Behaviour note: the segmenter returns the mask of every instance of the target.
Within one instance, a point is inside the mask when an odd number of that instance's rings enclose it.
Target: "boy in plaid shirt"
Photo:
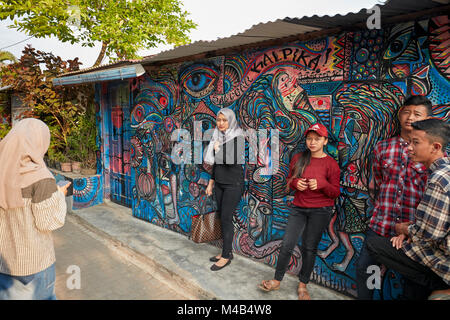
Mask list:
[[[401,128],[400,135],[379,142],[374,149],[373,175],[375,188],[374,207],[368,229],[365,234],[365,240],[356,263],[356,279],[358,299],[371,300],[373,292],[367,285],[367,280],[370,275],[367,271],[369,266],[377,264],[375,260],[370,255],[366,245],[368,238],[374,237],[389,238],[396,235],[394,227],[396,223],[405,222],[414,222],[414,213],[420,201],[426,182],[427,176],[426,169],[423,164],[412,162],[408,154],[408,147],[412,130],[411,124],[416,121],[424,120],[432,115],[432,103],[423,96],[412,96],[406,100],[398,115]]]
[[[399,235],[391,239],[370,237],[367,242],[367,246],[372,256],[378,261],[402,274],[405,278],[416,284],[413,291],[407,292],[409,298],[414,299],[425,298],[434,290],[431,298],[450,299],[450,195],[450,158],[446,156],[445,151],[450,139],[450,125],[438,119],[429,119],[411,124],[414,130],[411,135],[412,140],[409,148],[411,159],[422,163],[429,169],[430,173],[424,194],[415,214],[415,223],[407,222],[395,224],[395,230]]]

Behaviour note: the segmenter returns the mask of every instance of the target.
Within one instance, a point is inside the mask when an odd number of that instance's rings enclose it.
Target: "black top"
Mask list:
[[[243,165],[245,161],[245,142],[243,136],[239,136],[222,145],[217,153],[215,153],[215,162],[213,166],[212,178],[215,182],[223,184],[243,184],[244,180],[244,174]]]

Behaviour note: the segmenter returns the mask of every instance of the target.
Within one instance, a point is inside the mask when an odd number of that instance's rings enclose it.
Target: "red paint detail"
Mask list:
[[[164,196],[168,195],[169,193],[170,195],[170,190],[168,186],[163,184],[162,186],[161,184],[161,189]]]

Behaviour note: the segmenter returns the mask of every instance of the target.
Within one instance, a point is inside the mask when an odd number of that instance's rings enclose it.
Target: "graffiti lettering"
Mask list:
[[[237,84],[227,94],[211,94],[211,102],[216,105],[228,105],[243,95],[261,74],[278,65],[284,63],[293,64],[305,71],[315,74],[330,73],[329,70],[319,68],[320,61],[323,61],[322,66],[328,67],[329,56],[334,49],[327,47],[322,50],[315,51],[308,49],[291,46],[268,50],[254,58],[242,80]]]

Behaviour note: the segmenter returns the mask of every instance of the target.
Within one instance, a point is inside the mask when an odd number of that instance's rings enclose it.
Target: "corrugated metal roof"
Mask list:
[[[370,8],[364,8],[357,12],[352,12],[345,15],[338,14],[333,16],[305,16],[301,18],[290,18],[288,17],[271,22],[257,24],[242,32],[232,36],[210,41],[197,41],[187,45],[176,47],[172,49],[164,51],[158,54],[146,57],[138,61],[126,60],[94,68],[90,68],[70,73],[73,74],[82,73],[114,67],[120,64],[124,64],[140,63],[144,65],[165,62],[204,53],[213,52],[219,50],[260,43],[267,41],[285,38],[292,36],[301,35],[316,31],[337,28],[342,28],[365,24],[370,15],[366,10]],[[448,5],[449,0],[388,0],[385,5],[379,4],[381,11],[381,19],[382,25],[384,19],[422,11]]]
[[[228,37],[210,41],[197,41],[191,44],[180,46],[170,50],[165,51],[153,56],[142,60],[143,63],[174,59],[206,52],[244,45],[246,45],[268,40],[277,39],[313,31],[321,30],[321,28],[293,24],[280,19],[273,22],[262,23],[255,25],[241,33]]]
[[[52,79],[53,84],[54,86],[87,83],[107,81],[114,80],[120,80],[133,78],[138,77],[144,74],[145,70],[141,64],[135,64],[131,65],[127,65],[120,67],[111,68],[102,70],[93,71],[85,73],[73,75],[66,75],[62,77]]]
[[[174,48],[142,60],[143,64],[175,59],[201,53],[260,42],[266,40],[274,40],[291,36],[304,34],[309,32],[335,28],[340,27],[348,27],[360,24],[365,24],[370,15],[367,11],[368,8],[363,8],[359,12],[342,15],[338,14],[333,16],[326,15],[322,16],[315,15],[310,17],[306,16],[299,18],[290,18],[288,17],[271,22],[257,24],[241,33],[225,38],[221,38],[211,41],[198,41],[191,44]],[[388,18],[438,7],[448,4],[449,0],[441,0],[437,1],[429,0],[390,0],[384,5],[380,4],[381,14],[381,20]]]
[[[126,60],[122,60],[105,64],[98,66],[86,68],[69,72],[62,74],[65,76],[95,71],[98,71],[102,69],[106,69],[120,66],[121,65],[127,65],[135,63],[139,63],[142,59],[137,59],[133,60],[129,59],[124,59]],[[144,59],[148,57],[144,57],[143,59]]]
[[[0,87],[0,93],[2,91],[6,91],[10,89],[11,87],[12,89],[12,85],[10,85],[6,86]]]
[[[319,27],[324,29],[328,28],[348,26],[354,25],[360,23],[365,23],[370,14],[366,11],[371,8],[365,8],[356,13],[350,13],[343,15],[338,14],[333,16],[326,15],[322,16],[315,15],[310,17],[305,16],[301,18],[285,18],[284,20],[289,22],[306,26]],[[391,0],[383,4],[378,4],[381,10],[382,19],[426,10],[449,4],[450,0]]]

